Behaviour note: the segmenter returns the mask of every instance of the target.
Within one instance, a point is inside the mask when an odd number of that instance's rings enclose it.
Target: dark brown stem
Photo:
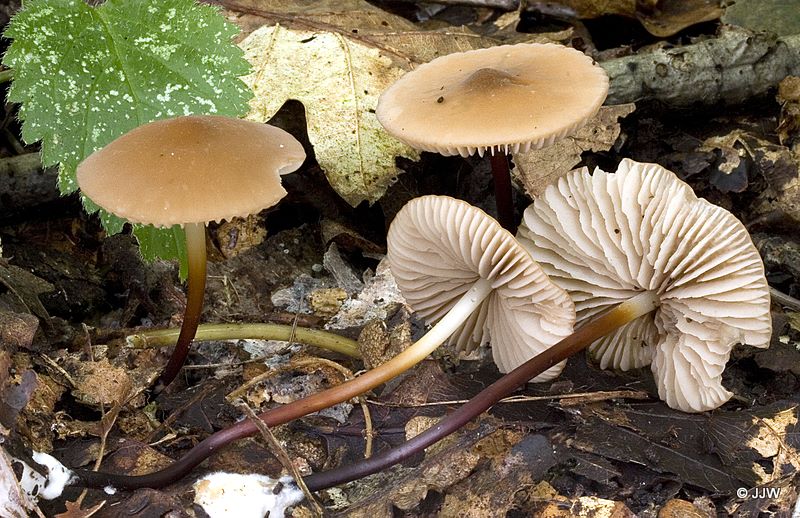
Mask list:
[[[644,294],[624,303],[579,329],[574,333],[502,377],[430,428],[397,447],[387,450],[362,461],[325,472],[310,475],[303,480],[310,491],[317,491],[352,481],[388,468],[393,465],[407,459],[454,432],[493,406],[496,402],[509,395],[534,377],[585,348],[600,337],[634,319],[655,309],[656,303],[653,297]]]
[[[172,354],[164,370],[153,387],[152,394],[157,395],[165,389],[177,376],[183,366],[188,355],[190,345],[195,335],[199,322],[203,305],[207,269],[206,250],[205,225],[201,223],[185,224],[186,243],[188,264],[187,293],[187,300],[182,324],[179,336]]]
[[[639,316],[655,309],[654,295],[647,293],[624,303],[580,329],[573,334],[503,377],[432,428],[399,447],[347,467],[310,476],[305,480],[311,490],[318,490],[376,472],[402,460],[451,433],[529,380],[552,366],[584,348],[599,337]],[[243,420],[210,436],[198,444],[186,455],[163,470],[146,475],[132,476],[76,470],[77,479],[72,485],[97,488],[109,486],[119,489],[158,488],[176,482],[204,460],[221,448],[235,440],[256,434],[257,429],[250,420]],[[332,395],[330,390],[263,413],[258,417],[268,426],[273,427],[325,407]],[[347,383],[352,383],[361,378],[356,378]]]
[[[490,155],[490,160],[494,182],[494,186],[498,219],[501,226],[513,234],[516,232],[517,225],[515,221],[514,214],[513,195],[508,160],[508,156],[498,151],[497,153]]]

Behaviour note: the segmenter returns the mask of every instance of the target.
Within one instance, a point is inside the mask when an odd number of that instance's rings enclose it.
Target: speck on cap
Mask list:
[[[510,371],[571,333],[574,322],[574,305],[564,291],[552,283],[511,234],[481,210],[465,202],[445,196],[424,196],[412,200],[403,207],[392,223],[387,238],[390,268],[407,302],[429,323],[434,323],[443,317],[480,277],[489,280],[493,291],[449,340],[460,351],[469,352],[491,340],[494,360],[501,372]],[[535,381],[546,381],[558,375],[563,368],[563,361],[537,377]]]
[[[292,172],[302,164],[305,154],[300,143],[287,132],[269,125],[238,119],[219,116],[187,116],[153,122],[134,129],[89,156],[78,166],[77,179],[82,192],[91,200],[108,211],[133,222],[164,227],[177,224],[202,223],[252,214],[274,205],[287,194],[280,183],[280,175]]]
[[[589,350],[603,368],[632,369],[650,364],[658,386],[659,395],[669,406],[692,413],[717,408],[732,396],[720,383],[732,346],[738,342],[766,348],[771,338],[770,299],[762,261],[743,225],[729,212],[695,196],[691,188],[669,171],[657,165],[623,160],[615,175],[596,169],[592,176],[586,168],[574,171],[553,184],[526,210],[517,238],[555,283],[567,290],[575,303],[580,322],[644,290],[652,290],[660,297],[660,308],[592,344]]]
[[[483,155],[485,151],[511,153],[545,147],[575,131],[597,112],[608,94],[608,77],[602,68],[595,64],[591,58],[574,49],[560,45],[531,43],[501,46],[445,55],[420,66],[399,79],[380,96],[376,112],[379,121],[389,133],[414,148],[446,155]]]

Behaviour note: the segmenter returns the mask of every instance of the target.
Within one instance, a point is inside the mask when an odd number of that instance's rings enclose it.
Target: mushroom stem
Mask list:
[[[304,480],[309,490],[316,491],[352,481],[387,468],[412,456],[457,430],[523,385],[534,377],[585,348],[599,338],[635,319],[656,309],[659,303],[655,293],[646,291],[626,301],[581,327],[569,336],[502,377],[427,430],[398,446],[382,452],[367,459],[332,470],[308,476]]]
[[[338,386],[262,413],[258,417],[270,428],[355,397],[389,380],[420,362],[448,338],[492,292],[491,282],[480,277],[475,283],[431,330],[408,348],[384,364]],[[139,476],[130,476],[79,470],[75,470],[76,478],[74,485],[98,488],[109,486],[119,489],[158,488],[177,481],[217,450],[235,440],[254,435],[259,432],[252,420],[242,420],[225,429],[218,431],[199,443],[184,456],[161,471]]]
[[[173,352],[164,370],[157,380],[153,388],[152,395],[157,395],[161,392],[176,378],[188,355],[190,344],[196,333],[202,311],[206,279],[206,248],[205,225],[201,223],[187,223],[184,227],[186,242],[188,269],[187,288],[187,300],[180,332]]]
[[[508,157],[503,153],[498,151],[490,153],[490,160],[494,183],[494,187],[498,220],[501,226],[513,234],[516,232],[513,203],[513,194],[509,168]]]
[[[227,324],[203,324],[198,326],[194,339],[196,341],[214,341],[244,339],[252,339],[290,341],[296,340],[301,343],[325,349],[359,359],[361,355],[356,341],[333,333],[321,330],[289,325],[270,323],[229,323]],[[142,348],[168,346],[175,344],[178,336],[178,329],[159,329],[143,331],[127,336],[126,340],[128,345],[135,348]]]

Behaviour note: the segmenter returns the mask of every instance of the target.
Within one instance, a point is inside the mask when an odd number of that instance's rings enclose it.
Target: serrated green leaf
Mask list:
[[[248,73],[249,65],[243,58],[241,50],[230,41],[239,29],[225,21],[213,7],[199,5],[193,0],[110,0],[98,7],[90,7],[81,0],[31,0],[12,20],[4,35],[13,40],[2,62],[14,70],[14,81],[8,93],[8,100],[21,103],[22,135],[26,142],[42,141],[42,162],[46,166],[59,164],[59,189],[65,194],[77,190],[75,175],[77,166],[86,156],[139,125],[158,119],[190,114],[215,114],[238,116],[246,112],[251,94],[239,77]],[[183,242],[182,231],[136,230],[142,248],[161,253],[177,251]],[[100,216],[109,232],[120,231],[123,221],[107,213]],[[86,203],[87,211],[97,207]]]
[[[170,257],[177,257],[180,261],[180,278],[186,279],[188,272],[187,251],[184,233],[182,228],[177,225],[167,229],[158,229],[152,226],[140,225],[133,225],[133,232],[139,241],[141,254],[147,260],[152,261],[159,258]],[[172,239],[161,239],[162,234],[172,235]],[[154,236],[157,232],[159,236]]]

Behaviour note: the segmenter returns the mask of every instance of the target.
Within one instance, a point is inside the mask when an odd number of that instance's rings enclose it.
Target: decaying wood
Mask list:
[[[684,107],[697,103],[712,104],[719,102],[734,104],[765,93],[787,76],[800,74],[800,34],[778,38],[764,33],[754,33],[740,28],[727,28],[718,37],[687,46],[672,48],[661,48],[655,51],[606,61],[601,63],[611,79],[607,104],[619,104],[648,99],[658,100],[669,106]]]

